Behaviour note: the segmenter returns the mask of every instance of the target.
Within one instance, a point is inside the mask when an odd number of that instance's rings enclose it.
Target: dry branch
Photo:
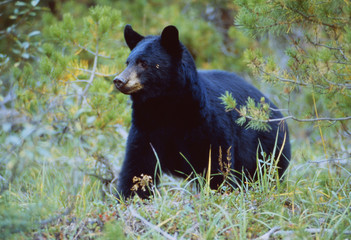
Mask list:
[[[266,233],[263,235],[257,238],[256,240],[267,240],[272,238],[273,237],[281,236],[294,235],[296,231],[292,230],[279,230],[282,228],[278,226],[275,226]],[[320,228],[306,228],[308,229],[304,229],[304,231],[311,234],[326,233],[336,233],[336,231],[332,229]],[[349,235],[351,235],[351,231],[343,231],[342,234]]]
[[[164,231],[159,227],[155,225],[154,225],[141,216],[130,206],[128,208],[131,214],[136,218],[142,221],[143,223],[157,232],[167,239],[174,240],[176,240],[176,238],[172,236],[171,235]]]
[[[71,207],[66,208],[63,212],[57,215],[47,219],[41,221],[38,223],[42,226],[45,226],[54,222],[58,220],[64,216],[69,215],[73,209],[73,206],[69,206]]]

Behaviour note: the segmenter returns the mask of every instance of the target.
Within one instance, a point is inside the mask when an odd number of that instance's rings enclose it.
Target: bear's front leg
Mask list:
[[[157,181],[158,174],[156,174],[156,164],[157,162],[156,157],[153,152],[151,144],[146,140],[147,138],[142,134],[132,125],[128,136],[126,154],[120,174],[118,179],[117,190],[118,191],[117,196],[119,198],[127,198],[136,193],[142,198],[147,198],[151,194],[150,189],[150,185],[156,185]],[[158,173],[160,170],[158,168]]]

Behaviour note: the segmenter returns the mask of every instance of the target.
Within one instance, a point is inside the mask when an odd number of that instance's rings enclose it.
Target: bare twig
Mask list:
[[[282,82],[292,83],[297,85],[304,86],[310,86],[317,87],[322,89],[326,89],[327,87],[321,85],[315,84],[309,84],[301,81],[289,79],[283,78],[279,76],[271,74],[268,73],[261,68],[258,68],[259,71],[264,74],[275,78],[281,81]]]
[[[59,82],[73,83],[82,82],[87,83],[90,81],[88,80],[81,80],[67,81],[62,81],[62,80]]]
[[[106,74],[98,72],[95,71],[94,74],[98,76],[105,77],[111,77],[116,75],[116,73],[112,74]],[[80,68],[71,68],[73,69],[89,73],[92,73],[93,71],[88,69]]]
[[[85,175],[94,177],[100,180],[103,184],[107,184],[111,182],[114,178],[105,178],[102,176],[95,173],[85,171],[85,170],[79,167],[77,168],[85,174]]]
[[[285,117],[276,119],[262,120],[262,122],[271,122],[284,121],[290,119],[292,119],[299,122],[308,122],[325,121],[338,121],[351,120],[351,116],[340,118],[332,118],[328,117],[320,118],[304,119],[300,119],[293,116],[289,116]]]
[[[314,234],[312,233],[316,233],[325,232],[332,233],[336,231],[334,229],[330,229],[316,228],[308,228],[310,229],[305,229],[306,232]],[[350,235],[351,233],[351,231],[343,231],[345,232],[341,232],[346,235]]]
[[[340,118],[332,118],[328,117],[320,118],[302,119],[296,117],[291,115],[282,118],[278,118],[265,120],[255,119],[254,117],[245,115],[245,117],[250,120],[253,120],[258,121],[263,123],[278,122],[282,122],[291,119],[300,122],[308,122],[327,121],[340,121],[351,120],[351,116],[344,117]],[[235,110],[241,115],[241,114],[240,110],[236,108]]]
[[[167,239],[175,240],[177,239],[166,232],[164,231],[159,227],[155,225],[154,225],[141,216],[130,206],[128,208],[131,214],[136,218],[137,218],[143,222],[143,223],[157,232]]]
[[[95,55],[94,58],[93,69],[91,70],[91,74],[89,80],[89,81],[86,86],[81,95],[80,104],[83,102],[83,98],[85,99],[86,94],[93,82],[95,77],[96,73],[98,58],[98,40],[96,43]]]
[[[322,89],[327,89],[330,87],[328,86],[324,86],[313,83],[310,84],[308,83],[296,80],[289,79],[283,78],[279,76],[267,73],[262,68],[258,68],[259,71],[264,74],[277,79],[282,82],[290,83],[295,84],[301,86],[311,86],[316,87]],[[351,89],[351,84],[347,84],[335,83],[328,80],[323,76],[324,80],[328,82],[329,84],[340,87],[348,89]],[[345,63],[343,64],[348,64],[346,63]],[[334,61],[333,63],[335,63]],[[340,63],[339,61],[338,63]]]
[[[340,64],[347,65],[351,65],[351,63],[349,62],[335,61],[331,61],[330,63]]]
[[[306,163],[311,163],[318,164],[328,162],[334,162],[346,160],[351,160],[351,157],[347,157],[345,158],[340,158],[326,159],[315,161],[309,161]]]
[[[324,80],[325,81],[331,85],[332,85],[348,89],[351,89],[351,84],[348,84],[336,83],[329,80],[323,76],[322,77]]]
[[[309,42],[313,45],[323,47],[331,50],[335,50],[339,51],[343,58],[347,61],[348,61],[348,59],[345,55],[342,47],[334,47],[319,43],[315,42],[312,40],[307,36],[308,37],[306,37]]]
[[[269,240],[270,238],[273,234],[281,229],[279,226],[275,226],[266,233],[258,238],[256,239],[259,240]]]
[[[95,55],[96,53],[85,47],[79,44],[78,43],[78,47],[79,47],[92,54]],[[99,57],[108,58],[106,59],[111,59],[111,56],[106,56],[98,54]]]
[[[245,113],[245,115],[237,108],[233,108],[235,109],[230,109],[225,111],[230,111],[235,110],[239,115],[251,120],[257,121],[263,123],[278,122],[282,122],[287,120],[292,119],[299,122],[310,122],[329,121],[333,121],[331,122],[340,121],[351,120],[351,116],[344,117],[340,118],[336,118],[326,117],[320,118],[302,119],[298,118],[292,115],[281,118],[269,119],[268,120],[256,119],[254,117],[246,115]],[[276,110],[270,109],[274,111]]]
[[[45,226],[54,222],[58,220],[64,216],[69,215],[71,212],[73,208],[73,206],[70,206],[67,208],[61,213],[57,215],[47,219],[41,221],[38,223],[42,226]]]
[[[196,229],[198,229],[200,225],[200,224],[196,222],[189,228],[188,228],[180,238],[180,239],[184,239],[184,236],[189,233],[192,233],[196,231]]]
[[[275,226],[266,233],[255,240],[267,240],[272,238],[270,237],[275,237],[280,235],[294,235],[296,231],[292,230],[279,230],[282,229],[278,226]],[[332,229],[318,228],[306,228],[308,229],[304,229],[304,231],[311,234],[324,233],[332,233],[336,231]],[[349,235],[351,235],[351,231],[343,231],[342,234]]]
[[[307,228],[309,229],[304,229],[305,232],[313,234],[322,233],[332,233],[337,232],[333,229],[317,228]],[[296,232],[292,230],[287,231],[281,230],[282,231],[277,231],[273,233],[273,236],[284,235],[292,235]],[[351,231],[343,231],[342,234],[349,235],[351,235]]]
[[[273,77],[281,81],[282,82],[292,83],[302,86],[308,86],[309,84],[299,81],[290,79],[283,78],[275,75],[270,74],[262,70],[260,70],[261,72],[265,74]],[[320,87],[322,87],[321,85]]]

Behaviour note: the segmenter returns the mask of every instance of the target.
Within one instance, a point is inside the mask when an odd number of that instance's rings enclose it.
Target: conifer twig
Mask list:
[[[310,16],[305,13],[298,10],[299,9],[295,9],[292,7],[287,6],[289,5],[285,5],[286,8],[289,9],[294,12],[298,14],[308,21],[325,26],[335,29],[339,29],[340,27],[340,26],[327,23],[315,18],[314,16]]]

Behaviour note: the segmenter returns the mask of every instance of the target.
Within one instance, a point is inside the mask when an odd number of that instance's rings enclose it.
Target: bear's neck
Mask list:
[[[150,130],[163,127],[186,130],[188,128],[192,128],[199,124],[200,120],[206,117],[202,115],[207,111],[202,111],[206,106],[206,93],[199,78],[195,63],[191,55],[186,48],[182,45],[183,52],[178,67],[178,76],[172,82],[178,83],[171,88],[165,95],[157,96],[144,100],[142,96],[132,96],[133,106],[133,124],[137,127],[144,128],[145,130],[150,129]]]
[[[191,82],[187,81],[188,82],[184,88],[178,91],[180,94],[172,95],[167,95],[141,100],[136,97],[132,97],[133,105],[132,103],[133,115],[133,124],[137,127],[147,130],[153,130],[153,129],[166,127],[186,129],[194,127],[204,118],[202,108],[204,107],[205,103],[203,99],[206,94],[202,92],[201,83],[198,81],[196,73],[196,79],[191,79]]]

